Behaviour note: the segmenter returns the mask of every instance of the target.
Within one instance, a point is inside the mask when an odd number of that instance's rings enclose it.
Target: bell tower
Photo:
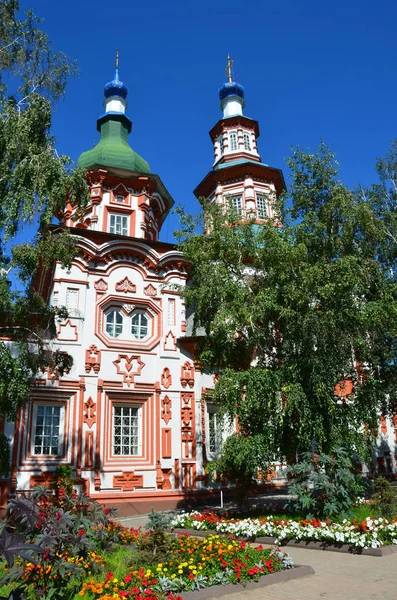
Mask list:
[[[244,87],[233,79],[233,62],[228,54],[226,71],[228,80],[219,88],[220,107],[224,115],[209,132],[214,148],[214,161],[212,169],[201,182],[194,191],[197,198],[204,197],[208,198],[215,204],[233,208],[241,218],[241,222],[250,221],[258,224],[274,217],[276,200],[285,188],[285,184],[282,171],[263,163],[258,151],[257,140],[260,134],[258,122],[244,115],[245,101]]]
[[[119,59],[117,50],[115,77],[104,86],[104,112],[97,121],[97,129],[100,134],[99,142],[91,149],[82,153],[78,160],[78,166],[86,168],[86,178],[89,184],[91,201],[86,208],[84,216],[76,218],[76,207],[69,201],[63,216],[63,223],[69,227],[96,231],[117,236],[138,238],[154,241],[158,241],[162,225],[174,202],[158,175],[152,173],[149,164],[130,146],[129,137],[132,127],[130,119],[126,116],[128,88],[119,78]]]

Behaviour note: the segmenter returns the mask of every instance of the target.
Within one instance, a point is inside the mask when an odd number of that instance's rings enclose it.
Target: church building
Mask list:
[[[51,270],[42,270],[36,281],[36,289],[50,305],[67,307],[69,317],[58,323],[53,349],[66,352],[74,358],[70,373],[62,376],[48,370],[39,374],[33,385],[31,401],[18,411],[16,424],[5,423],[5,432],[13,439],[10,482],[2,482],[2,505],[6,503],[7,491],[13,495],[50,482],[57,465],[69,465],[74,469],[76,483],[86,494],[101,502],[118,506],[121,515],[133,504],[135,512],[145,512],[150,508],[172,508],[191,496],[208,494],[209,485],[205,471],[206,462],[217,458],[222,440],[216,406],[212,405],[208,392],[215,384],[212,376],[201,373],[194,359],[194,339],[177,286],[185,286],[189,268],[174,244],[161,242],[161,229],[174,201],[159,175],[152,173],[148,163],[133,150],[129,142],[132,125],[126,113],[128,90],[120,78],[116,67],[115,78],[104,86],[104,112],[96,123],[101,138],[94,148],[80,154],[78,165],[85,168],[91,198],[82,217],[70,197],[59,224],[69,230],[76,243],[77,252],[69,271],[56,263]],[[223,116],[209,132],[215,152],[212,168],[195,189],[195,196],[210,198],[215,204],[232,206],[246,220],[259,224],[273,216],[275,203],[285,187],[282,171],[262,163],[258,149],[259,123],[244,115],[244,87],[233,80],[229,58],[228,81],[218,90]],[[282,467],[276,467],[275,476],[282,476]]]

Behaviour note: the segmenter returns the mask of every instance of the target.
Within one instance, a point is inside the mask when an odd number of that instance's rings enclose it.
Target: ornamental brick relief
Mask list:
[[[96,404],[90,396],[87,401],[84,404],[83,422],[91,429],[92,425],[96,423]]]
[[[164,388],[168,389],[172,384],[172,376],[169,368],[165,367],[167,368],[164,368],[161,377],[161,384]]]
[[[123,375],[123,381],[129,388],[131,384],[134,384],[134,380],[135,376],[139,376],[142,370],[145,365],[141,360],[140,356],[136,356],[132,355],[128,356],[127,354],[119,354],[117,360],[113,361],[114,366],[115,365],[117,373]]]
[[[172,406],[172,402],[170,398],[166,395],[161,401],[161,417],[167,425],[171,418],[172,418],[172,414],[171,410]]]
[[[169,331],[164,340],[164,350],[172,351],[176,351],[176,338],[172,331]]]
[[[147,296],[153,297],[157,295],[157,291],[155,287],[151,284],[148,284],[144,289],[144,294]]]
[[[195,417],[194,394],[187,392],[181,392],[181,429],[182,451],[182,460],[184,459],[195,458]]]
[[[68,341],[78,341],[78,330],[77,326],[71,323],[69,318],[65,323],[59,324],[56,336],[57,340]]]
[[[141,488],[143,487],[143,475],[135,475],[134,471],[129,472],[123,472],[121,476],[113,476],[113,488],[120,488],[123,492],[134,491],[136,487]]]
[[[94,289],[98,291],[103,292],[108,290],[108,285],[106,281],[103,278],[97,279],[94,284]]]
[[[157,460],[156,469],[156,485],[157,489],[170,490],[172,489],[171,478],[172,472],[172,468],[164,469],[161,466],[161,462]]]
[[[98,374],[100,369],[101,363],[101,353],[99,349],[98,349],[96,345],[92,345],[86,350],[85,357],[85,371],[87,375],[93,370],[95,374]]]
[[[194,368],[192,364],[188,361],[187,361],[182,365],[181,370],[181,386],[184,388],[188,387],[193,388],[194,384]]]
[[[116,283],[115,288],[116,291],[127,293],[131,293],[136,291],[136,286],[127,278],[129,277],[125,277],[125,278]]]

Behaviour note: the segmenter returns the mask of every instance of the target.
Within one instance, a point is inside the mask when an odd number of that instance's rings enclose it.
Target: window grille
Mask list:
[[[105,320],[106,324],[106,332],[112,337],[118,337],[122,333],[123,325],[123,317],[120,311],[116,310],[113,310],[107,313]]]
[[[125,456],[128,455],[139,455],[139,410],[137,407],[129,406],[113,406],[113,454]]]
[[[128,216],[124,215],[112,214],[110,216],[110,225],[109,232],[113,234],[124,235],[128,235]]]
[[[261,219],[266,219],[267,217],[267,200],[265,196],[263,196],[257,195],[257,210],[258,218]]]
[[[143,313],[137,313],[131,317],[131,332],[133,337],[137,339],[141,339],[145,338],[148,334],[148,319]]]
[[[248,133],[244,133],[244,149],[247,151],[251,151],[251,145],[250,136]]]
[[[237,134],[233,132],[229,134],[230,146],[230,150],[232,151],[236,151],[237,149]]]
[[[34,433],[33,440],[33,454],[38,455],[48,455],[55,456],[60,454],[60,438],[61,420],[63,407],[52,405],[37,405],[35,408]]]

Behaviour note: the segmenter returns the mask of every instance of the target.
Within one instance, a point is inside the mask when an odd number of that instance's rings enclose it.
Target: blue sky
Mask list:
[[[208,132],[220,117],[218,89],[225,79],[224,70],[228,51],[235,61],[235,78],[245,86],[246,115],[259,121],[260,128],[259,149],[263,162],[283,169],[288,180],[284,159],[294,144],[314,150],[321,138],[337,153],[342,166],[342,177],[347,185],[368,184],[376,180],[374,165],[377,157],[384,155],[397,132],[397,37],[395,33],[397,2],[390,0],[375,2],[350,0],[329,2],[280,0],[208,1],[194,2],[186,1],[83,0],[21,0],[21,9],[33,8],[37,15],[44,17],[43,27],[52,39],[53,46],[79,61],[80,73],[68,86],[65,100],[56,107],[53,124],[59,152],[70,155],[74,160],[97,141],[96,120],[103,110],[103,85],[113,77],[115,49],[120,47],[120,76],[129,88],[128,116],[133,121],[130,145],[149,162],[153,172],[158,173],[176,202],[184,204],[189,213],[198,210],[192,191],[211,168],[213,153]],[[177,218],[169,217],[163,227],[162,240],[172,241]]]

